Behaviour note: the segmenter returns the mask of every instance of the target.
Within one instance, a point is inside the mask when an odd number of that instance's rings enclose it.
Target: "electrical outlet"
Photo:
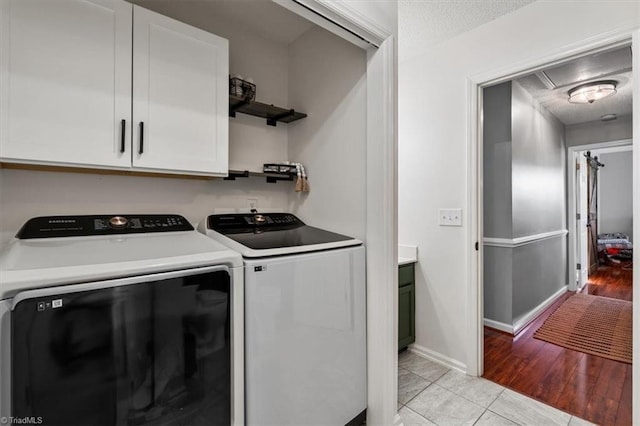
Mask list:
[[[439,209],[439,226],[462,226],[462,209],[458,208],[450,208],[446,209]]]
[[[253,210],[257,210],[258,208],[258,200],[255,198],[248,198],[247,200],[249,207],[250,211]]]

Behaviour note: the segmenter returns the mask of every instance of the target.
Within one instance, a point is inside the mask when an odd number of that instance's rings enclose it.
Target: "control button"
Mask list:
[[[109,224],[112,228],[117,229],[125,228],[128,224],[128,220],[124,217],[120,216],[114,216],[109,220]]]

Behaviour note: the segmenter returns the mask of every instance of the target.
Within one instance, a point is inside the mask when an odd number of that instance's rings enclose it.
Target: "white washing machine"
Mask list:
[[[30,418],[43,425],[244,425],[243,388],[243,270],[241,256],[197,232],[185,218],[177,215],[99,215],[42,217],[29,220],[0,254],[0,418]]]
[[[211,215],[198,228],[214,239],[242,254],[245,267],[245,412],[247,425],[329,425],[362,424],[367,407],[366,384],[366,320],[365,251],[362,242],[356,239],[306,225],[292,214],[272,213],[268,214],[233,214]]]

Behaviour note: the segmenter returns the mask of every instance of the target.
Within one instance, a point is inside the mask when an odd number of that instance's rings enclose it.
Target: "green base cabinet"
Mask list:
[[[410,344],[415,342],[415,277],[414,264],[407,264],[399,267],[399,295],[398,299],[399,303],[398,316],[398,349],[399,351],[405,348]]]

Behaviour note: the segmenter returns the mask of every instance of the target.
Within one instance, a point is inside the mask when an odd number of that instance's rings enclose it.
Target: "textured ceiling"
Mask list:
[[[631,48],[627,46],[582,57],[542,71],[522,77],[516,80],[525,89],[543,106],[559,119],[563,124],[568,125],[600,120],[603,115],[612,114],[619,116],[630,115],[632,111],[632,91]],[[613,80],[617,81],[617,93],[607,98],[597,101],[592,104],[573,104],[568,102],[568,91],[572,88],[581,84],[600,79]]]
[[[401,41],[398,54],[401,61],[417,55],[432,46],[496,19],[531,3],[536,0],[398,0],[399,37]]]
[[[632,99],[631,52],[629,46],[582,57],[518,79],[517,81],[537,100],[563,123],[568,125],[598,120],[605,114],[614,114],[622,116],[631,114]],[[531,3],[536,0],[398,0],[399,38],[399,58],[400,62],[424,53],[435,45],[501,17]],[[618,81],[617,93],[609,98],[585,106],[568,103],[568,90],[582,83],[593,81],[599,79],[609,79]]]

